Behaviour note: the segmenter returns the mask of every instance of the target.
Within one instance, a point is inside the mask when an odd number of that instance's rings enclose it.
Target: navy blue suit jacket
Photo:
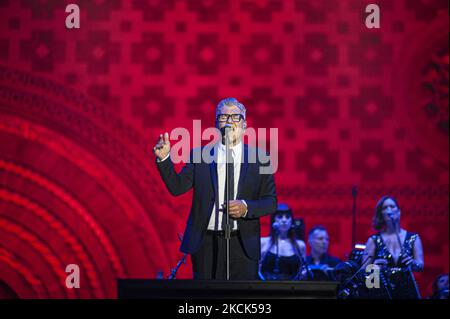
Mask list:
[[[191,151],[190,162],[186,164],[178,174],[174,170],[173,164],[170,158],[157,163],[157,167],[166,186],[172,195],[177,196],[184,193],[193,188],[192,205],[180,250],[185,253],[193,254],[200,248],[207,229],[218,189],[217,165],[215,161],[208,164],[202,159],[197,163],[193,163],[194,156],[201,154],[203,147]],[[258,159],[258,149],[244,145],[243,154],[244,159],[241,165],[240,175],[236,199],[245,200],[247,204],[248,210],[246,217],[238,219],[238,226],[245,251],[248,257],[254,260],[260,260],[260,224],[259,217],[275,212],[277,207],[277,199],[273,174],[260,174],[260,167],[270,165],[270,163],[263,164]],[[256,158],[256,163],[249,163],[249,159]],[[214,150],[211,146],[210,155],[214,156]]]

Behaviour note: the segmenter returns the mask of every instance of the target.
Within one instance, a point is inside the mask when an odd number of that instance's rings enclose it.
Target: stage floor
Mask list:
[[[276,299],[280,298],[299,299],[336,299],[338,282],[304,281],[212,281],[190,280],[164,280],[142,279],[118,279],[118,299],[228,299]]]

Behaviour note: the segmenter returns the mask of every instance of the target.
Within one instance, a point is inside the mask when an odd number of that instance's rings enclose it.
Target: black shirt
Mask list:
[[[296,255],[286,256],[278,256],[269,251],[268,251],[264,257],[264,259],[262,262],[262,266],[261,271],[266,280],[288,280],[292,279],[299,273],[301,262],[300,258]],[[276,265],[278,266],[278,271],[275,271]]]
[[[339,258],[326,254],[322,256],[320,260],[320,265],[326,265],[331,268],[335,267],[335,266],[341,262],[341,261]],[[306,257],[306,261],[308,265],[315,265],[313,259],[311,255],[309,255]]]
[[[306,263],[308,264],[309,268],[313,275],[313,279],[317,281],[330,281],[330,280],[334,281],[335,279],[334,271],[325,268],[334,268],[337,264],[342,263],[340,259],[327,254],[324,254],[320,260],[320,264],[316,265],[311,255],[306,257]]]

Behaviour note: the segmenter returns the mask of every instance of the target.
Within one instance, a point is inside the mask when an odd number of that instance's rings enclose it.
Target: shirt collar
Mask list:
[[[232,153],[233,153],[233,157],[236,158],[240,157],[242,153],[243,144],[241,140],[239,143],[234,146],[231,147]],[[218,149],[221,153],[225,153],[225,145],[220,142],[219,141]]]

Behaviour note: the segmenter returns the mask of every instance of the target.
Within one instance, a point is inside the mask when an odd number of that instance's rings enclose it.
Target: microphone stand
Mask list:
[[[278,279],[279,271],[280,273],[279,266],[279,228],[278,228],[274,231],[276,231],[276,253],[274,267],[273,271],[277,279]]]
[[[171,275],[167,278],[170,280],[172,280],[176,278],[176,274],[179,269],[181,266],[181,265],[186,263],[186,259],[187,255],[188,254],[184,253],[183,256],[178,262],[176,266],[176,267],[171,270]]]
[[[231,127],[225,127],[225,150],[226,148],[225,156],[225,160],[226,166],[225,164],[226,187],[225,198],[224,198],[226,205],[225,227],[226,251],[226,280],[229,281],[230,279],[230,250],[231,228],[229,214],[229,204],[230,200],[229,195],[229,174],[228,169],[229,157],[228,159],[230,141],[229,134]]]
[[[354,246],[355,248],[356,238],[356,202],[357,190],[357,186],[355,185],[353,185],[352,190],[353,203],[352,212],[352,250]]]
[[[314,276],[308,264],[302,254],[300,250],[299,253],[299,254],[301,261],[301,262],[303,266],[301,268],[305,267],[304,268],[306,269],[307,278],[311,279],[309,280],[314,280]]]
[[[181,265],[186,263],[186,258],[188,254],[186,253],[184,253],[182,257],[178,262],[175,268],[172,269],[171,272],[170,276],[167,278],[170,280],[172,280],[176,278],[176,274],[179,269],[181,266]],[[178,234],[178,237],[181,242],[183,238],[183,236],[179,234]]]

